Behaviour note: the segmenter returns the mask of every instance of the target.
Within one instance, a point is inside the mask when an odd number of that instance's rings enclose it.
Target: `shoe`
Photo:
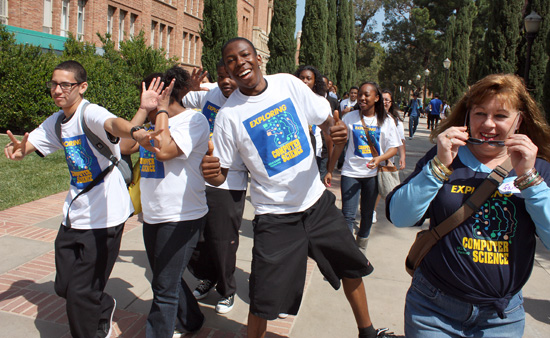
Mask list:
[[[227,313],[232,310],[232,309],[234,305],[234,294],[226,298],[225,297],[220,300],[217,304],[214,310],[218,313],[223,314]]]
[[[100,319],[99,323],[98,324],[97,336],[100,338],[110,338],[112,333],[112,322],[114,314],[116,307],[116,299],[113,298],[113,302],[114,302],[110,317],[109,319]]]
[[[382,328],[380,329],[376,329],[377,333],[376,337],[387,338],[393,338],[397,337],[394,333],[389,331],[389,328]]]
[[[377,214],[375,210],[373,213],[372,222],[373,223],[377,223]]]
[[[286,313],[279,313],[278,316],[278,318],[282,319],[286,319],[288,316],[288,314]]]
[[[180,324],[177,324],[173,334],[172,338],[180,338],[185,336],[188,334],[194,334],[199,332],[202,328],[204,324],[205,320],[205,318],[203,314],[201,323],[197,327],[197,328],[192,330],[188,330],[181,328]]]
[[[198,300],[205,298],[208,294],[211,289],[214,288],[215,284],[211,281],[206,279],[207,280],[201,280],[199,284],[195,289],[193,292],[194,297]]]

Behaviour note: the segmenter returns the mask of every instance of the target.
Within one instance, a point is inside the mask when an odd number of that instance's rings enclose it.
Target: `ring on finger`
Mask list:
[[[445,134],[445,137],[449,139],[452,138],[448,135],[450,134]]]

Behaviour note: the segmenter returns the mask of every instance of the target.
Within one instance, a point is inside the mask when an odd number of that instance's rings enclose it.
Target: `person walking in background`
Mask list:
[[[337,289],[341,282],[356,319],[360,338],[384,337],[386,330],[374,330],[369,314],[362,277],[371,273],[373,268],[353,243],[353,239],[340,212],[335,205],[335,196],[326,190],[320,179],[307,129],[309,125],[319,125],[338,144],[344,143],[347,137],[346,128],[340,123],[334,124],[328,101],[316,94],[296,77],[286,74],[263,76],[260,68],[261,58],[250,41],[243,38],[235,38],[228,41],[221,49],[227,72],[237,83],[238,87],[217,115],[213,136],[214,156],[206,155],[202,161],[203,175],[208,182],[214,185],[222,184],[237,153],[251,172],[251,201],[255,209],[253,258],[250,279],[250,310],[248,318],[248,338],[265,337],[268,320],[276,319],[280,313],[297,314],[302,297],[308,255],[317,261],[323,274],[332,286]]]
[[[205,222],[208,209],[206,201],[204,179],[201,174],[200,163],[208,148],[209,132],[208,122],[202,113],[189,109],[185,109],[181,104],[181,100],[188,90],[190,74],[180,66],[175,66],[166,71],[162,78],[148,78],[151,84],[144,83],[142,87],[142,97],[140,108],[131,122],[142,126],[148,116],[152,124],[145,128],[160,133],[160,140],[155,142],[159,150],[155,155],[136,144],[124,143],[124,153],[131,153],[139,151],[141,172],[140,186],[143,215],[143,235],[147,256],[153,275],[151,283],[153,299],[146,323],[146,337],[179,337],[186,333],[199,331],[205,319],[194,296],[182,276],[194,250]],[[170,84],[160,95],[161,81]]]
[[[243,216],[248,178],[248,172],[242,161],[238,157],[229,170],[226,182],[218,187],[207,184],[206,189],[207,204],[209,209],[203,234],[188,265],[191,273],[201,281],[193,292],[196,299],[202,299],[206,297],[209,291],[215,287],[217,292],[221,297],[215,306],[215,312],[224,314],[232,310],[237,287],[234,275],[236,267],[236,255],[239,244],[239,231]],[[213,132],[216,116],[229,97],[237,87],[235,82],[226,71],[222,59],[217,64],[217,86],[209,91],[201,91],[197,83],[191,85],[192,90],[183,98],[182,103],[186,108],[201,109],[210,124],[210,132]]]
[[[4,147],[5,156],[12,160],[20,160],[35,151],[42,157],[64,148],[70,176],[70,188],[63,207],[64,217],[55,240],[55,260],[56,266],[55,293],[66,300],[66,310],[71,336],[83,338],[110,337],[112,332],[112,321],[116,306],[116,300],[104,290],[118,255],[125,222],[134,210],[121,171],[91,145],[84,131],[81,121],[107,146],[116,158],[120,159],[119,137],[133,138],[153,153],[158,150],[150,145],[150,136],[155,137],[158,133],[149,135],[143,130],[133,128],[131,123],[114,115],[101,106],[89,103],[83,96],[88,87],[86,70],[76,61],[69,60],[61,63],[55,67],[51,79],[46,85],[54,102],[61,110],[51,115],[36,129],[19,141],[7,130],[11,142]],[[88,191],[86,189],[98,176],[101,180]],[[56,124],[61,117],[60,136],[56,130]],[[101,179],[103,173],[107,174]]]
[[[315,144],[315,152],[321,180],[323,181],[327,171],[326,167],[330,155],[329,151],[332,151],[333,145],[331,138],[327,135],[318,126],[314,125],[311,128],[311,132],[315,139],[314,146]],[[322,97],[326,97],[327,94],[324,80],[322,75],[315,67],[307,65],[301,65],[294,75],[304,82],[313,92]],[[332,109],[332,103],[331,105],[331,111]]]
[[[429,104],[430,110],[428,117],[428,129],[433,130],[436,128],[440,119],[440,114],[443,110],[443,104],[441,100],[439,98],[439,94],[435,93],[433,98],[430,102]]]
[[[402,143],[394,120],[385,112],[381,90],[375,82],[366,82],[360,86],[358,99],[360,110],[356,110],[346,114],[342,120],[347,127],[350,136],[341,175],[342,212],[350,232],[354,232],[355,222],[358,206],[360,205],[361,220],[356,239],[357,246],[365,253],[372,224],[374,208],[378,192],[378,183],[377,178],[378,166],[384,164],[383,162],[392,158],[397,153],[397,149]],[[345,145],[341,144],[335,146],[328,168],[328,172],[325,178],[325,185],[330,186],[332,178],[332,172],[338,157],[342,152]]]
[[[413,97],[410,101],[405,114],[409,114],[409,139],[412,139],[417,128],[419,122],[419,118],[422,110],[422,105],[420,101],[418,92],[414,92]]]
[[[342,119],[344,117],[343,116],[349,112],[354,110],[354,107],[357,103],[358,92],[359,88],[355,86],[352,86],[349,91],[349,97],[344,99],[340,102],[340,111]]]
[[[550,151],[550,127],[520,78],[511,74],[496,74],[487,76],[474,84],[455,106],[452,113],[429,137],[437,143],[417,164],[414,172],[387,197],[386,212],[388,219],[398,227],[420,225],[429,217],[431,230],[458,210],[494,169],[509,159],[513,169],[481,207],[433,246],[414,273],[412,283],[406,297],[405,314],[405,334],[407,338],[435,337],[519,337],[523,335],[525,320],[522,290],[533,269],[536,239],[537,235],[546,247],[550,248]],[[408,212],[402,212],[405,204]],[[501,176],[507,175],[500,169]]]

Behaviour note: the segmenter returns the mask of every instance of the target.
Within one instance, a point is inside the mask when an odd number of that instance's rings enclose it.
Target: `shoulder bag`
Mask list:
[[[377,175],[379,195],[380,195],[384,198],[397,186],[400,184],[399,173],[397,168],[390,160],[386,160],[386,165],[379,165]],[[359,112],[362,125],[367,138],[368,145],[374,157],[378,157],[379,154],[374,146],[374,142],[371,140],[371,136],[367,127],[364,122],[362,114]]]
[[[430,229],[421,231],[417,233],[415,242],[412,244],[405,263],[406,271],[412,276],[424,258],[431,249],[440,239],[449,233],[461,224],[483,205],[508,175],[512,168],[511,159],[508,157],[503,163],[495,168],[459,209],[452,214],[440,224]]]

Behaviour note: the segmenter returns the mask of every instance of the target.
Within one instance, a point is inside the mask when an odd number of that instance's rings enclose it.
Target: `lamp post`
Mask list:
[[[449,71],[451,64],[451,60],[448,58],[447,58],[443,61],[443,65],[445,69],[445,76],[444,93],[443,97],[446,102],[447,102],[447,91],[448,83]]]
[[[534,11],[532,11],[529,15],[525,17],[524,21],[525,25],[527,43],[526,60],[524,75],[525,85],[529,88],[529,72],[530,66],[531,48],[535,38],[540,28],[541,22],[543,18]]]
[[[425,69],[424,73],[425,77],[424,90],[423,96],[423,100],[422,104],[424,105],[424,102],[426,101],[427,83],[429,74],[430,76],[430,71],[429,69]]]

